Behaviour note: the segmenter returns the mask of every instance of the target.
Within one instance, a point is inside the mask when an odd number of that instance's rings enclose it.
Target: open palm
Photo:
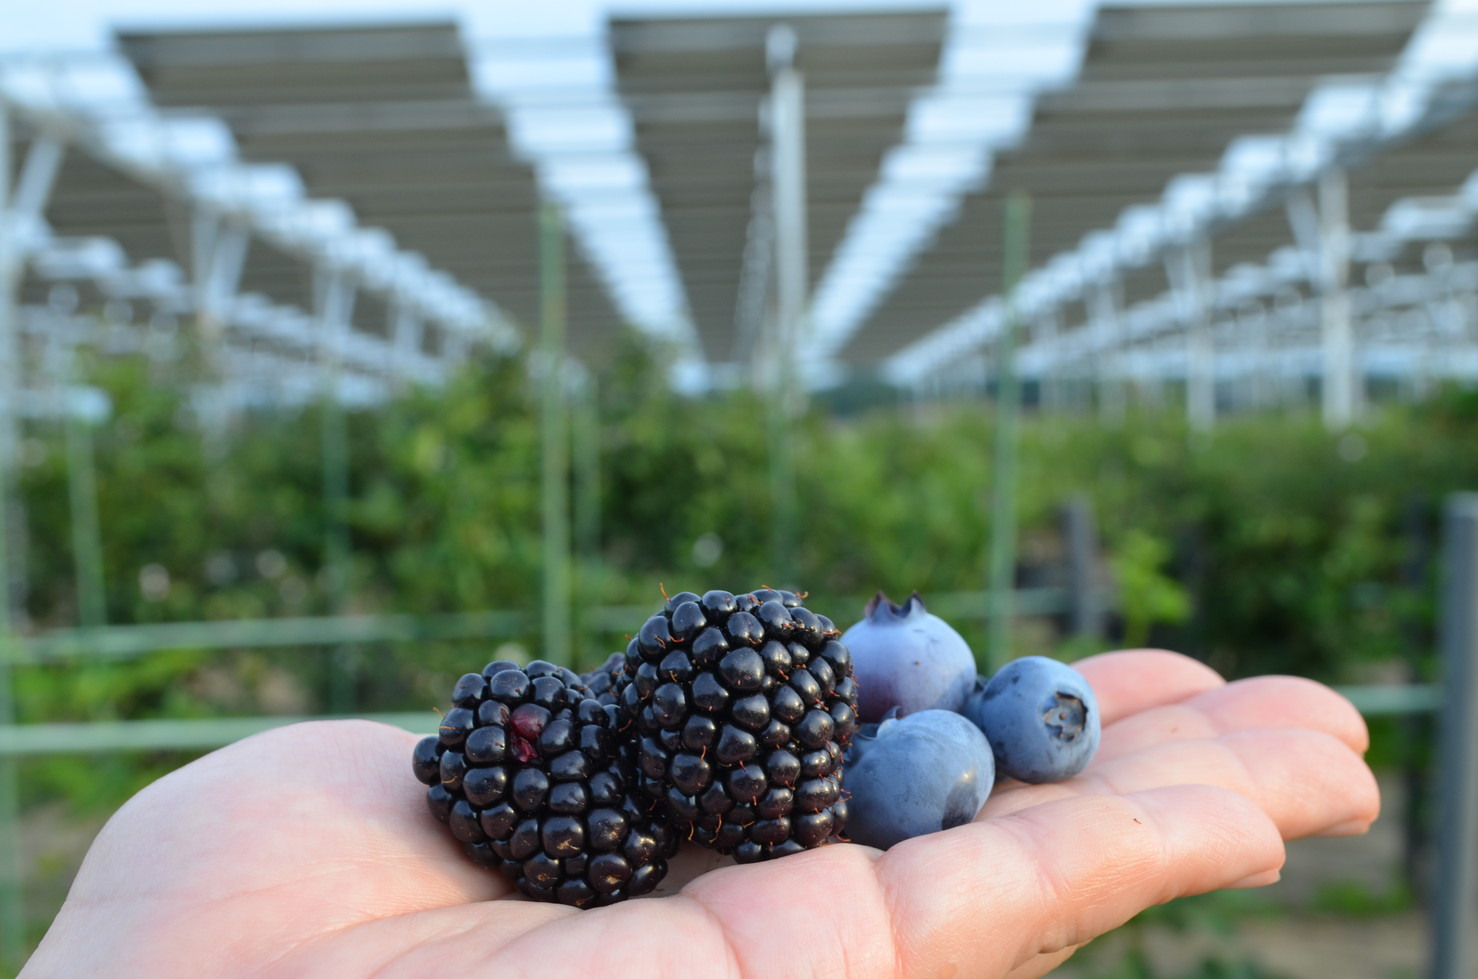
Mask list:
[[[158,781],[125,805],[99,834],[60,914],[21,976],[540,976],[1004,976],[1040,976],[1085,943],[1154,904],[1182,895],[1275,881],[1286,838],[1364,832],[1379,810],[1375,781],[1363,761],[1366,727],[1348,702],[1311,681],[1273,676],[1227,684],[1205,667],[1171,652],[1137,651],[1100,655],[1077,664],[1098,692],[1105,730],[1099,755],[1083,775],[1056,785],[1001,784],[975,823],[908,841],[884,853],[857,845],[834,845],[763,864],[733,866],[701,851],[681,853],[658,895],[585,912],[516,897],[503,877],[473,865],[425,809],[422,789],[409,772],[414,734],[360,720],[282,727],[222,749]]]

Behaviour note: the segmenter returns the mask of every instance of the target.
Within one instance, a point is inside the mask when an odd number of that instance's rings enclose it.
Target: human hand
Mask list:
[[[1193,660],[1157,650],[1098,655],[1076,664],[1095,688],[1104,724],[1102,748],[1084,774],[1049,785],[1000,784],[974,823],[904,842],[885,853],[857,845],[832,845],[765,863],[736,867],[695,848],[681,852],[658,895],[588,911],[526,901],[497,873],[475,866],[425,809],[423,789],[410,774],[413,734],[365,721],[316,722],[279,728],[223,748],[157,781],[124,805],[97,836],[64,906],[21,977],[118,976],[589,976],[1038,976],[1147,907],[1184,895],[1276,881],[1285,838],[1363,833],[1379,812],[1378,789],[1365,763],[1366,727],[1352,706],[1324,686],[1294,677],[1264,677],[1228,684]]]

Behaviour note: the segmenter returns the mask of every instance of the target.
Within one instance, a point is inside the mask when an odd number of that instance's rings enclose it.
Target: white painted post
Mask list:
[[[1099,373],[1100,415],[1103,420],[1114,423],[1123,423],[1127,413],[1127,363],[1128,353],[1122,318],[1121,283],[1116,280],[1099,280],[1089,287],[1088,298],[1091,326],[1104,330],[1109,339],[1109,345],[1101,354],[1103,365]]]
[[[793,30],[785,25],[776,25],[767,38],[767,50],[772,76],[771,102],[773,203],[776,234],[777,339],[780,350],[788,349],[799,338],[807,300],[808,252],[804,101],[804,79],[795,62],[797,42]],[[781,353],[781,363],[788,363],[790,358]]]
[[[1324,422],[1329,429],[1338,430],[1346,428],[1355,421],[1360,409],[1361,395],[1349,294],[1347,287],[1350,245],[1347,180],[1342,170],[1330,170],[1321,176],[1318,185],[1319,265],[1320,313],[1323,355],[1322,405]]]
[[[1044,413],[1059,411],[1062,406],[1060,351],[1058,344],[1061,314],[1056,306],[1049,308],[1042,313],[1036,324],[1035,339],[1043,352],[1042,365],[1038,380],[1040,410]]]
[[[802,336],[808,298],[808,264],[804,79],[796,63],[797,41],[793,28],[783,24],[772,27],[766,39],[766,55],[771,78],[770,111],[775,242],[776,286],[775,332],[767,346],[767,379],[772,386],[769,401],[771,491],[774,510],[772,522],[774,572],[780,580],[793,583],[798,559],[794,545],[799,518],[795,485],[791,419],[800,406],[799,384],[795,383],[793,352]]]
[[[1214,342],[1209,315],[1209,281],[1211,272],[1210,243],[1208,237],[1202,236],[1182,244],[1167,259],[1167,271],[1176,294],[1186,333],[1187,376],[1186,381],[1187,414],[1191,427],[1199,431],[1208,431],[1214,426],[1216,411],[1216,383]]]

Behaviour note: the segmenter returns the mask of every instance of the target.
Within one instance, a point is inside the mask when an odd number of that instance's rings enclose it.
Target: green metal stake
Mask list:
[[[1020,389],[1014,362],[1017,326],[1015,289],[1024,272],[1028,254],[1030,197],[1016,191],[1006,201],[1003,268],[1004,319],[996,349],[998,382],[989,563],[989,584],[991,603],[987,653],[989,667],[992,673],[1010,658],[1012,603],[1016,541],[1016,467]]]
[[[347,504],[349,492],[347,418],[344,407],[334,391],[330,390],[324,398],[321,419],[321,442],[325,524],[324,556],[327,575],[327,594],[329,607],[334,615],[346,615],[349,604],[349,544],[347,522]],[[351,713],[355,706],[357,647],[345,643],[332,651],[330,666],[330,710],[338,715]],[[330,385],[336,386],[339,372],[336,365],[328,371]]]
[[[25,952],[25,918],[19,847],[19,775],[17,760],[9,756],[0,758],[0,964],[12,964],[18,969]],[[15,654],[11,608],[11,581],[9,565],[8,530],[10,473],[5,449],[0,446],[0,729],[11,729],[16,719],[13,685],[13,658]],[[0,417],[0,424],[8,423],[8,419]],[[0,412],[8,412],[9,408],[0,408]]]
[[[12,464],[18,438],[13,402],[19,389],[19,341],[15,319],[18,296],[19,263],[9,219],[12,142],[8,106],[0,100],[0,729],[9,728],[15,721],[12,668],[12,574],[9,538],[14,474]],[[0,758],[0,958],[19,967],[25,948],[25,922],[18,835],[19,809],[18,766],[13,758]]]
[[[106,604],[93,437],[91,423],[73,412],[68,412],[64,423],[68,467],[68,486],[79,617],[80,624],[88,629],[106,625]]]
[[[777,576],[776,587],[798,587],[796,547],[798,516],[798,504],[794,462],[795,414],[791,407],[793,376],[788,366],[788,357],[781,357],[775,389],[768,392],[769,454],[773,514],[771,523],[772,535],[771,551]]]
[[[579,398],[574,437],[575,497],[574,504],[574,532],[577,574],[590,575],[598,564],[600,555],[600,421],[597,381],[592,377],[587,380]],[[575,639],[573,668],[583,668],[584,644],[597,639],[582,613]]]
[[[562,665],[571,662],[571,561],[568,475],[569,461],[564,374],[566,319],[563,216],[554,204],[545,204],[540,211],[541,361],[541,424],[543,567],[543,658]]]
[[[324,525],[324,562],[326,594],[331,615],[347,615],[350,603],[350,544],[348,524],[349,476],[347,414],[341,395],[344,338],[350,328],[355,291],[340,269],[320,266],[314,273],[315,313],[319,321],[323,395],[320,420]],[[349,714],[355,710],[359,650],[355,645],[345,644],[333,648],[329,664],[329,707],[334,713]]]

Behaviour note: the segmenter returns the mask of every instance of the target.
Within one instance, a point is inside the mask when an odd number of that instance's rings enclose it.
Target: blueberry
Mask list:
[[[1030,656],[1009,662],[969,700],[964,713],[984,732],[995,752],[996,767],[1001,774],[1032,783],[1060,781],[1076,775],[1090,763],[1101,739],[1101,725],[1095,695],[1084,677],[1066,664],[1046,657]]]
[[[904,715],[930,709],[962,711],[976,676],[975,660],[967,643],[949,624],[927,611],[917,591],[903,606],[890,602],[881,591],[867,605],[864,619],[850,627],[840,639],[850,653],[859,695],[858,715],[863,722],[878,722],[894,706]]]
[[[942,710],[925,710],[858,729],[845,766],[845,787],[850,796],[847,835],[853,842],[885,849],[904,840],[971,822],[987,799],[993,785],[995,768],[991,746],[980,730],[961,714]]]

